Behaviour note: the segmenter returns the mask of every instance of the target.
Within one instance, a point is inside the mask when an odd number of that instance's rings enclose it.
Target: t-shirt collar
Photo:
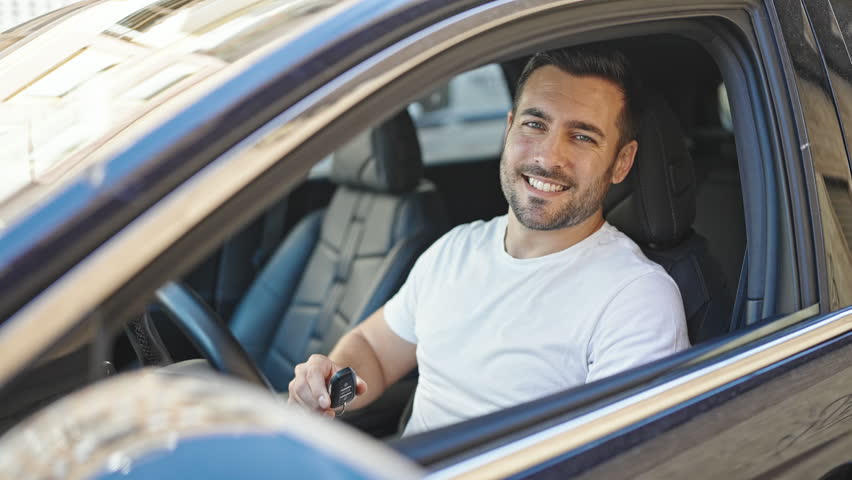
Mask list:
[[[605,221],[601,227],[583,240],[563,250],[542,256],[538,257],[522,259],[516,258],[510,255],[505,249],[505,239],[508,222],[508,214],[498,218],[496,233],[493,244],[497,252],[497,256],[503,261],[509,264],[526,267],[535,267],[545,263],[555,262],[553,261],[564,262],[576,257],[589,248],[600,242],[608,231],[612,228],[610,224]]]

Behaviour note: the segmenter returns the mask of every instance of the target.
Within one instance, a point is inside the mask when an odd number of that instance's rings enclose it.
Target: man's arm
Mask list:
[[[334,412],[329,408],[330,402],[327,390],[327,382],[334,373],[344,367],[354,368],[359,378],[356,390],[358,397],[346,408],[353,409],[363,407],[376,399],[391,385],[416,366],[416,345],[401,338],[390,329],[384,318],[384,307],[382,307],[361,324],[342,337],[328,357],[321,355],[313,355],[307,362],[296,366],[295,370],[296,376],[289,386],[289,403],[295,404],[333,416]]]
[[[612,300],[602,315],[591,339],[587,383],[598,379],[607,377],[671,354],[689,347],[683,305],[677,284],[664,274],[654,273],[635,279],[623,288]]]

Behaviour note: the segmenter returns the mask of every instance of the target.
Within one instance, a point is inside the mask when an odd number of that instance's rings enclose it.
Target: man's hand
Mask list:
[[[349,366],[359,373],[356,382],[356,397],[346,408],[354,410],[364,407],[379,397],[386,388],[416,366],[416,345],[401,338],[394,333],[385,321],[382,307],[362,323],[342,337],[328,357],[317,354],[311,356],[308,361],[296,366],[294,379],[289,385],[289,394],[288,403],[299,405],[305,409],[322,413],[331,417],[336,415],[330,407],[330,398],[328,390],[328,383],[332,375],[342,368]],[[367,383],[372,386],[367,394]]]
[[[335,414],[334,410],[330,408],[330,399],[327,387],[328,382],[333,374],[344,367],[336,365],[330,358],[315,353],[304,363],[295,366],[295,378],[290,382],[288,403],[299,405],[306,409],[319,412],[333,418]],[[359,376],[356,380],[356,395],[361,395],[367,392],[367,384]]]

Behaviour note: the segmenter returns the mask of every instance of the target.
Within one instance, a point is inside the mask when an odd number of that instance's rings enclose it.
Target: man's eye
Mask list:
[[[595,143],[594,139],[588,136],[580,134],[581,135],[575,135],[576,139],[582,142],[591,143]]]
[[[540,122],[536,121],[528,121],[523,123],[523,125],[528,126],[535,129],[543,129],[544,125]]]

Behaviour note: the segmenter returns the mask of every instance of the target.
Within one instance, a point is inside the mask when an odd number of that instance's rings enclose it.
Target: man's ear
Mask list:
[[[504,144],[507,137],[513,121],[513,112],[511,109],[507,114],[507,120],[505,129],[504,134]]]
[[[632,140],[621,148],[616,158],[612,176],[612,183],[615,184],[621,183],[625,179],[633,165],[638,148],[638,143],[636,140]]]

